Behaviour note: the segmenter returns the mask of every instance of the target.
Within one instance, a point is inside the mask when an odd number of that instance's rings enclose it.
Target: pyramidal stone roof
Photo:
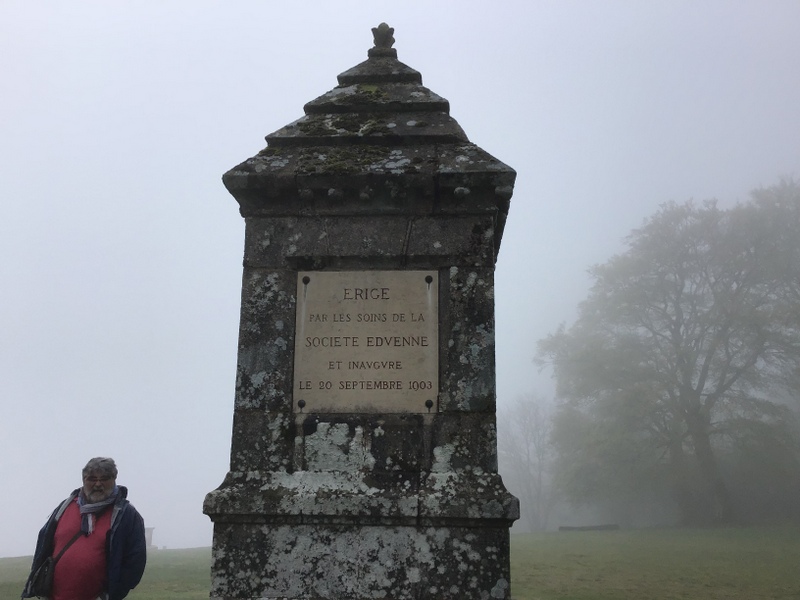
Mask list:
[[[397,60],[392,28],[384,23],[373,29],[375,46],[369,50],[367,60],[338,75],[338,86],[304,105],[305,116],[266,136],[268,147],[223,175],[224,185],[237,200],[243,217],[296,214],[419,214],[498,210],[498,234],[502,233],[516,174],[514,170],[473,144],[449,113],[449,102],[422,85],[422,74]]]

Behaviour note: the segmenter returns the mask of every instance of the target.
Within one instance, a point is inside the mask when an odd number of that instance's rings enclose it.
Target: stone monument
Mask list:
[[[380,24],[366,61],[338,75],[339,86],[307,104],[304,117],[267,136],[268,147],[223,175],[224,184],[237,201],[246,224],[241,313],[230,469],[221,486],[207,495],[203,510],[214,522],[211,599],[510,599],[509,528],[519,513],[517,499],[507,492],[497,472],[495,412],[494,268],[516,172],[473,144],[449,113],[449,103],[422,85],[421,74],[397,60],[392,27]]]

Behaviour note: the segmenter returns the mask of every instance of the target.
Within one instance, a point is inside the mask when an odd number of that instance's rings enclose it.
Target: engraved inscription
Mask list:
[[[438,275],[435,271],[366,271],[326,272],[298,272],[294,384],[294,410],[308,412],[427,412],[435,405],[438,392]]]

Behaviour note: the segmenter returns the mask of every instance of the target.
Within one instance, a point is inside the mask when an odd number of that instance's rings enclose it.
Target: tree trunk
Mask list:
[[[731,498],[726,485],[720,473],[710,440],[709,431],[709,419],[702,414],[695,413],[687,415],[686,420],[690,438],[694,447],[694,452],[702,478],[700,491],[705,499],[707,518],[711,523],[722,524],[730,524],[736,522]]]
[[[681,440],[674,440],[669,446],[671,488],[681,517],[681,524],[685,526],[697,526],[703,524],[703,511],[696,490],[696,486],[688,465]]]

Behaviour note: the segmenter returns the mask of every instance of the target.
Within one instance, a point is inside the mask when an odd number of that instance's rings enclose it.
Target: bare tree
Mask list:
[[[531,531],[541,531],[547,529],[549,517],[555,503],[555,497],[550,473],[553,456],[553,450],[550,442],[551,422],[550,411],[545,401],[532,395],[517,397],[510,407],[498,408],[498,443],[500,467],[507,485],[520,499],[522,516]]]

